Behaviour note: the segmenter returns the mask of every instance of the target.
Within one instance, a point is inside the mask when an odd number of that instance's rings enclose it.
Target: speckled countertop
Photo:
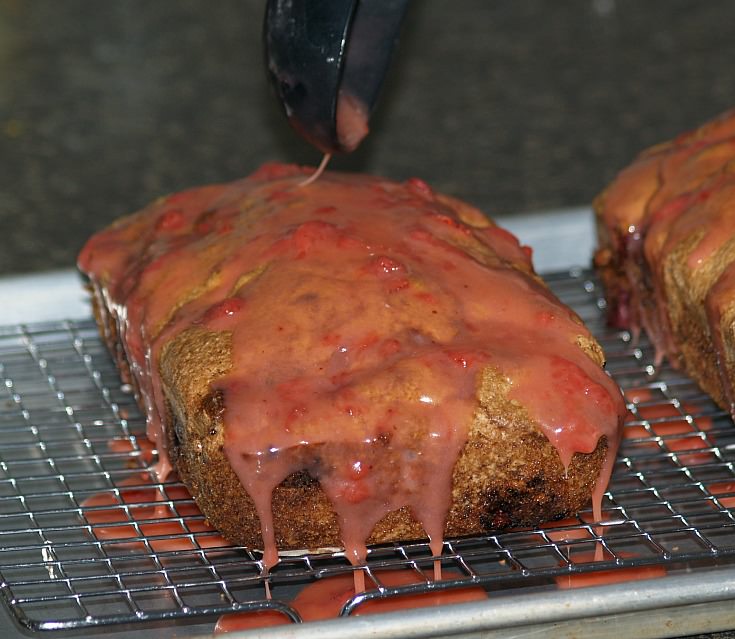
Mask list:
[[[585,204],[641,148],[690,127],[735,104],[735,4],[728,0],[581,0],[553,1],[416,0],[411,7],[397,60],[373,123],[373,134],[355,155],[335,161],[332,167],[375,172],[399,179],[416,175],[495,214]],[[72,265],[84,238],[117,216],[136,209],[158,195],[198,183],[227,180],[246,174],[268,159],[315,163],[319,155],[294,136],[279,112],[264,78],[260,40],[262,0],[108,0],[0,0],[0,275]]]
[[[332,167],[373,172],[400,179],[417,174],[440,189],[474,202],[494,215],[586,204],[639,149],[692,127],[735,104],[735,4],[730,0],[565,0],[492,0],[415,0],[407,18],[401,46],[368,140],[355,155],[333,161]],[[269,159],[315,164],[320,156],[294,136],[277,109],[264,76],[260,40],[262,0],[32,0],[0,0],[0,275],[73,266],[77,252],[88,234],[161,194],[199,183],[228,180],[244,175]]]

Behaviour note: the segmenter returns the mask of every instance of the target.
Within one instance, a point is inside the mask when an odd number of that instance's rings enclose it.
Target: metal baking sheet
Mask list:
[[[0,543],[0,592],[13,621],[12,632],[69,628],[88,637],[112,633],[124,637],[154,628],[158,636],[208,636],[218,613],[270,605],[285,605],[305,583],[350,569],[341,557],[287,558],[268,578],[278,604],[266,602],[258,554],[221,544],[176,481],[161,485],[148,475],[143,421],[128,388],[122,386],[84,308],[80,319],[38,321],[26,307],[26,323],[12,323],[0,330]],[[459,582],[484,585],[490,594],[486,602],[264,629],[248,636],[422,637],[447,636],[543,636],[610,636],[624,632],[641,637],[663,637],[733,628],[732,599],[735,594],[735,430],[730,419],[684,377],[666,366],[655,369],[648,343],[632,344],[628,333],[608,331],[601,317],[604,304],[593,275],[577,268],[546,277],[559,296],[579,312],[607,349],[609,370],[630,393],[632,416],[604,507],[604,521],[597,525],[587,510],[565,524],[446,542],[442,564],[465,575]],[[371,548],[368,578],[379,568],[431,566],[427,545],[419,542]],[[646,568],[661,570],[657,578],[568,591],[556,584],[577,574],[617,573]],[[72,273],[54,275],[54,285],[76,291],[79,285]],[[589,222],[588,211],[566,214],[572,230]],[[397,596],[427,585],[375,591],[371,596]],[[553,230],[564,226],[551,224],[542,233],[549,245],[556,245]],[[536,233],[540,225],[533,220],[516,224]],[[594,548],[604,548],[603,562],[589,556]],[[30,293],[44,300],[43,286]]]

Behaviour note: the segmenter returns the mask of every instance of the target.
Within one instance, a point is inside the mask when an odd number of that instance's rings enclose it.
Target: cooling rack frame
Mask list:
[[[606,501],[607,529],[646,520],[646,515],[620,518],[618,501],[624,496],[623,510],[646,511],[634,497],[644,491],[683,524],[661,533],[686,537],[681,543],[700,543],[699,550],[674,553],[657,544],[673,575],[652,580],[592,588],[582,599],[573,592],[534,586],[533,580],[549,581],[567,574],[657,565],[645,557],[629,558],[625,549],[615,547],[620,538],[600,530],[586,513],[567,527],[489,535],[480,539],[495,553],[522,553],[514,574],[480,573],[464,559],[475,540],[449,540],[445,546],[444,566],[463,569],[469,581],[487,586],[493,595],[487,604],[467,604],[441,610],[424,610],[290,626],[289,633],[307,636],[349,632],[385,636],[432,636],[436,634],[502,633],[512,626],[515,632],[588,627],[592,619],[630,623],[639,636],[665,636],[732,627],[729,599],[735,596],[735,543],[711,543],[706,532],[734,527],[732,486],[725,493],[708,491],[709,484],[735,481],[730,448],[735,448],[735,432],[730,421],[684,377],[665,366],[654,370],[649,344],[632,345],[628,334],[606,331],[601,315],[603,302],[593,276],[576,268],[568,273],[548,275],[547,280],[564,301],[574,306],[607,348],[610,369],[625,386],[645,389],[650,395],[632,403],[633,413],[642,413],[629,424],[641,432],[625,443],[620,461],[635,476],[672,477],[661,485],[614,489]],[[198,633],[219,613],[263,605],[231,600],[226,605],[192,606],[178,592],[200,585],[191,581],[180,586],[167,562],[183,555],[235,552],[250,568],[247,576],[233,579],[262,589],[262,575],[256,574],[260,556],[243,549],[222,549],[199,542],[216,538],[215,532],[190,527],[203,519],[188,509],[183,515],[176,510],[191,504],[174,486],[145,479],[134,485],[124,481],[146,472],[148,450],[143,444],[143,423],[128,388],[120,383],[89,319],[0,327],[0,391],[4,384],[5,408],[0,414],[0,513],[0,591],[10,611],[27,602],[3,557],[21,546],[3,543],[14,536],[52,529],[52,538],[42,538],[33,550],[40,552],[49,579],[21,579],[26,587],[115,580],[137,596],[150,586],[128,586],[125,579],[158,573],[181,610],[151,614],[137,605],[124,618],[85,614],[82,622],[14,615],[20,626],[30,630],[71,629],[91,633],[101,625],[122,634],[178,619],[184,624],[203,622],[192,626],[174,624],[179,631]],[[182,527],[175,537],[191,548],[159,552],[154,545],[170,535],[143,534],[144,550],[121,550],[124,559],[108,550],[131,544],[129,537],[100,540],[92,531],[132,525],[126,521],[88,523],[88,513],[110,510],[109,504],[85,506],[85,500],[101,491],[124,497],[113,507],[128,514],[135,509],[171,508]],[[53,554],[79,543],[55,539],[69,532],[69,524],[37,524],[75,515],[88,533],[84,547],[105,550],[103,562],[153,559],[167,566],[104,575],[68,574],[67,560],[79,569],[85,558],[61,559]],[[603,563],[567,561],[563,566],[527,567],[533,546],[524,536],[544,540],[545,547],[562,556],[601,541],[610,554]],[[427,567],[431,560],[425,543],[373,548],[370,569],[399,566]],[[75,395],[91,390],[69,382],[69,343],[77,372],[92,386],[103,417],[91,418],[88,405]],[[274,572],[274,587],[300,584],[294,567],[301,559],[290,559]],[[691,527],[691,502],[712,505],[709,523]],[[339,557],[325,573],[323,557],[311,560],[311,577],[350,569]],[[82,456],[85,464],[95,466],[94,477],[108,482],[103,488],[71,468]],[[22,384],[41,384],[56,404],[52,410]],[[686,476],[699,492],[696,496],[676,494],[676,479]],[[171,517],[131,518],[136,533]],[[662,401],[671,406],[672,414],[652,418],[645,410]],[[40,464],[53,471],[37,476],[17,472],[18,466]],[[98,591],[72,590],[60,598],[77,601],[93,598]],[[124,491],[140,489],[156,495],[126,504]],[[33,362],[33,371],[10,372],[15,357]],[[52,591],[40,595],[39,606],[49,609],[60,597]],[[2,522],[26,517],[33,525],[18,529],[4,527]],[[584,529],[584,538],[554,541],[555,535]],[[109,440],[129,442],[128,451],[110,451]],[[27,489],[48,482],[61,482],[56,490]],[[697,478],[704,467],[728,473]],[[49,506],[44,500],[59,498],[71,499],[62,506]],[[659,532],[640,535],[656,547]],[[413,590],[385,588],[381,594],[396,595]],[[662,434],[657,430],[676,422],[678,428]],[[10,567],[17,572],[30,567],[21,561]],[[8,439],[14,427],[26,438]],[[14,483],[16,494],[1,490]],[[675,629],[664,635],[664,629],[674,621]],[[26,448],[24,458],[11,455]],[[14,340],[21,350],[7,349]]]

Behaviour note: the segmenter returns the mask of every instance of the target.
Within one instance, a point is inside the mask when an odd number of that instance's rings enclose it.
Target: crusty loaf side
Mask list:
[[[478,392],[480,406],[470,430],[469,438],[454,469],[451,507],[445,530],[447,536],[468,535],[555,520],[568,516],[583,508],[590,498],[604,461],[607,445],[603,439],[592,454],[576,454],[566,473],[557,452],[520,406],[514,405],[504,397],[508,384],[489,368],[485,373]],[[233,542],[252,547],[261,547],[260,527],[253,503],[229,465],[223,451],[222,406],[216,395],[208,391],[208,379],[228,366],[227,337],[195,329],[181,335],[167,350],[162,360],[162,370],[174,428],[169,429],[172,462],[209,522]],[[291,476],[276,489],[273,496],[273,510],[277,544],[281,550],[340,546],[340,532],[332,506],[317,482],[305,470]],[[407,508],[388,514],[378,523],[368,541],[375,543],[421,538],[426,534]],[[319,457],[319,451],[309,447],[302,451],[305,457]]]
[[[730,274],[735,265],[735,215],[732,211],[735,198],[735,111],[721,116],[690,133],[645,152],[620,174],[595,202],[598,236],[595,260],[608,299],[609,321],[614,326],[646,331],[656,348],[657,361],[666,356],[674,367],[683,369],[723,408],[733,411],[733,352],[732,319],[735,312],[735,291]]]
[[[89,275],[99,328],[125,380],[133,385],[160,457],[155,469],[161,477],[176,469],[209,521],[233,542],[263,549],[267,566],[277,561],[276,550],[343,546],[352,562],[365,561],[365,544],[430,537],[433,552],[441,552],[441,538],[542,523],[578,512],[594,494],[598,511],[620,437],[624,408],[620,391],[602,369],[604,354],[577,315],[558,301],[533,271],[529,250],[471,206],[439,193],[415,178],[404,183],[328,172],[305,189],[300,168],[269,164],[245,180],[166,196],[91,238],[80,256],[80,268]]]
[[[608,448],[604,437],[592,454],[575,454],[569,467],[565,470],[555,449],[522,409],[503,397],[508,384],[489,368],[478,390],[479,407],[467,441],[453,472],[452,503],[445,529],[446,537],[465,536],[558,520],[575,514],[589,502],[602,468]],[[209,390],[209,381],[229,367],[229,344],[226,334],[194,330],[183,334],[167,349],[161,364],[168,406],[169,455],[176,473],[186,485],[208,521],[232,543],[262,549],[261,528],[254,504],[233,471],[223,451],[222,400]],[[273,491],[274,524],[278,549],[295,550],[341,547],[340,530],[332,505],[318,483],[306,470],[291,475]],[[374,544],[424,538],[426,534],[407,507],[388,514],[376,525],[367,543]],[[110,310],[100,307],[100,287],[92,287],[95,316],[106,344],[125,380],[134,384]],[[582,341],[582,345],[593,361],[602,364],[602,352],[596,342]]]
[[[453,475],[452,504],[444,533],[449,537],[478,534],[557,520],[574,514],[588,503],[604,461],[608,445],[603,437],[593,454],[575,454],[571,464],[565,471],[558,453],[523,410],[503,397],[504,381],[491,370],[486,370],[478,394],[480,406]],[[169,454],[179,478],[186,484],[209,523],[233,543],[255,548],[263,547],[256,508],[223,454],[223,407],[217,395],[207,391],[209,378],[228,368],[228,336],[194,330],[181,336],[168,349],[162,363],[169,409]],[[284,550],[314,549],[341,546],[339,526],[332,506],[316,480],[304,471],[289,476],[273,493],[273,511],[278,547]],[[373,544],[424,538],[424,531],[406,507],[389,514],[378,523],[367,543]],[[132,381],[115,326],[108,313],[94,301],[95,315],[106,343],[125,379]],[[601,364],[601,352],[594,342],[584,344],[591,358]]]

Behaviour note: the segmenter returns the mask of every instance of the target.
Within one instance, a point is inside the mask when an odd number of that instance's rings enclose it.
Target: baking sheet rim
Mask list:
[[[452,637],[493,636],[496,632],[505,637],[511,629],[515,638],[537,635],[540,631],[550,631],[559,624],[564,624],[563,636],[571,635],[583,629],[589,630],[589,623],[624,614],[636,637],[655,637],[678,636],[682,632],[658,619],[656,626],[643,633],[647,615],[654,612],[712,604],[735,598],[735,567],[698,570],[696,574],[672,575],[650,580],[589,587],[584,590],[584,597],[576,589],[537,593],[516,593],[487,601],[385,613],[381,615],[345,618],[229,633],[231,639],[288,637],[299,638],[339,639],[348,635],[351,639]],[[709,606],[698,612],[705,614],[710,622],[706,632],[732,628],[734,612],[730,608],[719,626],[709,613]],[[625,636],[626,628],[616,624],[616,633]]]

